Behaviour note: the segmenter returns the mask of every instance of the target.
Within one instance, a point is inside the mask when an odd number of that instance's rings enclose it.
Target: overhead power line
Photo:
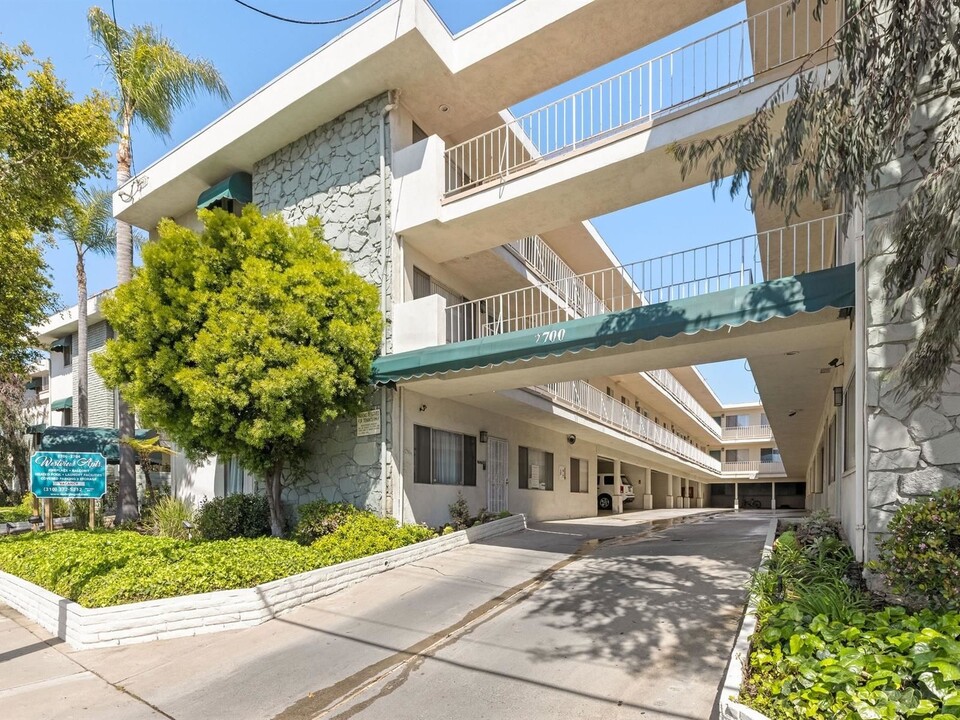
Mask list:
[[[264,10],[254,6],[242,0],[233,0],[238,4],[260,14],[273,19],[289,23],[303,25],[328,25],[346,22],[359,16],[383,2],[385,0],[375,0],[359,10],[351,14],[340,18],[321,20],[303,20],[284,17]]]

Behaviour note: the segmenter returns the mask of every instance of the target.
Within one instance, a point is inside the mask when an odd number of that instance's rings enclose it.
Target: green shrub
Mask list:
[[[857,614],[845,621],[831,620],[823,615],[805,617],[795,604],[785,603],[763,619],[763,630],[754,638],[749,673],[741,699],[773,720],[811,718],[834,718],[840,720],[918,718],[946,720],[960,714],[960,615],[923,612],[914,616],[902,608],[892,607],[877,612]]]
[[[360,511],[356,507],[348,503],[329,503],[323,500],[302,504],[298,509],[299,519],[293,533],[293,539],[305,545],[309,545],[325,535],[332,533],[350,517]]]
[[[453,503],[448,506],[452,524],[456,530],[461,530],[469,527],[471,518],[468,505],[461,492],[458,492],[457,498]]]
[[[150,509],[147,517],[149,526],[154,533],[162,537],[182,539],[190,539],[190,530],[183,524],[193,522],[194,514],[191,508],[182,500],[168,496],[164,496],[157,500],[155,505]]]
[[[447,525],[443,527],[441,534],[444,536],[457,532],[454,529],[451,525]]]
[[[237,494],[209,500],[202,503],[197,514],[197,528],[202,537],[207,540],[224,540],[232,538],[253,538],[271,535],[269,507],[266,497],[246,494]]]
[[[96,530],[92,532],[63,531],[54,533],[32,533],[0,539],[0,570],[16,575],[89,607],[100,607],[218,590],[244,588],[337,563],[404,546],[436,536],[430,529],[415,525],[399,526],[395,521],[377,517],[370,513],[358,512],[350,517],[333,532],[306,547],[294,542],[275,538],[238,538],[220,541],[195,542],[116,530]]]
[[[871,567],[883,574],[892,589],[906,598],[909,604],[918,607],[927,606],[940,609],[960,610],[960,488],[947,488],[926,499],[901,506],[890,521],[888,527],[890,535],[879,544],[879,558]]]
[[[0,507],[0,522],[5,523],[27,522],[33,514],[33,494],[26,493],[19,505]]]
[[[361,512],[350,516],[333,532],[318,539],[310,548],[317,554],[323,565],[335,564],[398,548],[435,537],[436,533],[430,529],[419,525],[399,525],[395,519],[379,517],[369,512]]]

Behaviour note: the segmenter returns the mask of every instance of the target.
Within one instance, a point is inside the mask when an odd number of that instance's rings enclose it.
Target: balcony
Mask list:
[[[668,370],[655,370],[643,373],[649,378],[671,395],[675,401],[689,412],[716,438],[720,438],[720,429],[715,420],[677,380]]]
[[[447,307],[448,343],[455,343],[494,335],[538,328],[580,318],[628,310],[651,304],[668,302],[749,285],[771,279],[835,267],[839,261],[843,234],[843,216],[833,215],[820,219],[670,254],[626,265],[579,275],[570,275],[553,263],[548,269],[558,277],[536,285]]]
[[[773,437],[772,431],[769,425],[754,425],[756,426],[733,427],[723,427],[721,439],[726,442],[771,440]]]
[[[447,149],[444,156],[446,198],[614,138],[637,128],[758,81],[761,76],[792,70],[801,59],[827,60],[831,37],[841,18],[842,2],[823,8],[822,19],[813,18],[816,0],[789,0],[500,125],[495,128]]]
[[[634,438],[654,446],[687,462],[692,463],[714,474],[720,474],[721,463],[705,452],[617,400],[607,395],[590,384],[580,380],[539,385],[528,389],[578,413]]]
[[[737,462],[724,462],[722,465],[722,474],[725,476],[736,476],[740,478],[751,479],[769,476],[781,476],[785,475],[784,464],[779,461],[774,462],[756,461],[739,461]]]

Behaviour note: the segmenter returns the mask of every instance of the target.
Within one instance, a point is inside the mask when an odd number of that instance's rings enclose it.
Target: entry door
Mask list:
[[[493,514],[508,510],[508,473],[509,445],[507,441],[499,438],[488,437],[487,462],[487,510]]]

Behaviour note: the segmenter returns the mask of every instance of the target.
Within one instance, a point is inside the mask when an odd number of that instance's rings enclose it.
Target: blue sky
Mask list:
[[[301,26],[275,21],[252,12],[230,0],[115,0],[117,22],[123,26],[148,22],[158,27],[185,53],[207,57],[221,70],[235,101],[239,101],[351,25]],[[697,188],[595,219],[597,228],[623,262],[639,260],[651,255],[645,248],[655,243],[658,255],[754,232],[754,225],[742,199],[731,201],[725,193],[719,193],[715,202],[709,188]],[[51,59],[59,75],[76,95],[84,95],[92,89],[112,90],[87,33],[86,12],[90,4],[81,0],[0,0],[6,9],[0,31],[0,41],[11,45],[26,41],[38,57]],[[736,7],[516,106],[515,112],[532,109],[743,18],[743,6]],[[170,138],[158,138],[134,128],[134,164],[141,169],[218,117],[228,106],[205,96],[177,117]],[[328,19],[350,14],[370,3],[366,0],[252,0],[252,4],[279,14],[302,19]],[[744,370],[742,361],[700,367],[724,402],[754,401],[753,380]],[[506,0],[430,0],[451,31],[460,31],[510,3]],[[65,246],[51,250],[47,255],[57,290],[64,305],[76,302],[72,249]],[[111,258],[92,258],[87,262],[91,293],[114,285],[114,266]],[[110,0],[101,0],[100,6],[110,11]]]

